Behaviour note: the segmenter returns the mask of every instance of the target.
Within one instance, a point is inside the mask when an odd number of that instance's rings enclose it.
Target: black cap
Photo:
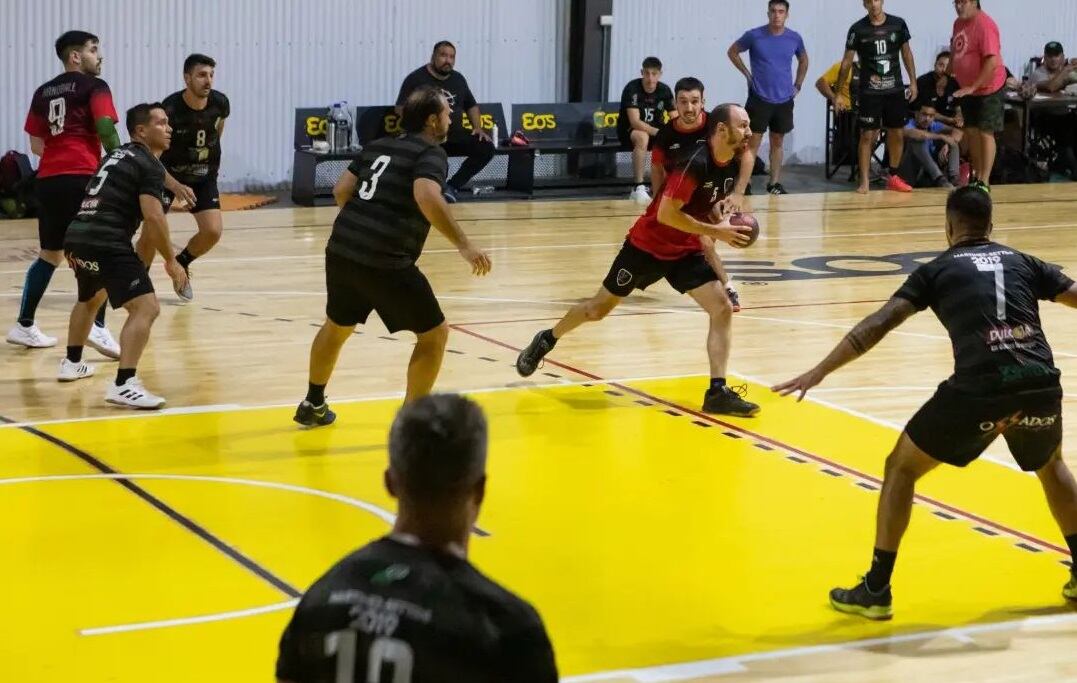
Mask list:
[[[1058,41],[1050,41],[1044,47],[1044,54],[1047,56],[1059,56],[1065,53],[1063,47]]]

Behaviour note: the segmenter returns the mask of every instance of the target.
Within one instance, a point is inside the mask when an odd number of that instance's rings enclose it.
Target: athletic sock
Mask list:
[[[880,592],[890,585],[891,578],[896,561],[897,551],[887,551],[876,548],[873,552],[873,559],[871,567],[868,573],[865,577],[865,583],[870,592],[876,593]]]
[[[28,327],[34,324],[36,310],[54,272],[56,267],[39,257],[31,264],[26,273],[18,321],[23,327]]]
[[[79,345],[77,346],[67,346],[66,359],[72,363],[78,363],[82,361],[83,346]]]
[[[315,406],[320,406],[325,403],[325,398],[324,393],[326,385],[319,385],[311,383],[308,383],[308,391],[305,400]]]
[[[94,323],[98,327],[105,327],[105,320],[107,305],[107,301],[101,305],[101,306],[97,312]]]
[[[890,176],[895,177],[899,175],[899,169],[895,167],[889,167],[888,171],[889,171]]]
[[[176,258],[177,262],[185,269],[189,268],[190,263],[198,257],[190,253],[188,248],[184,248]]]
[[[548,344],[552,348],[557,344],[557,338],[553,334],[553,329],[547,329],[542,332],[543,338]]]
[[[1077,577],[1077,533],[1064,537],[1071,553],[1071,570]]]
[[[710,383],[709,392],[714,393],[720,391],[720,389],[726,386],[726,377],[711,377]]]
[[[136,368],[118,368],[115,382],[116,386],[121,386],[126,383],[129,379],[134,377],[136,373]]]

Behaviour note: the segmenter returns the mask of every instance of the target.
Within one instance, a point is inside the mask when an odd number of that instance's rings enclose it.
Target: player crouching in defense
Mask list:
[[[601,320],[635,289],[642,290],[664,277],[676,291],[690,295],[709,316],[707,347],[712,379],[703,399],[703,412],[746,417],[756,415],[760,406],[743,399],[738,391],[726,385],[726,373],[731,343],[732,306],[718,275],[721,266],[717,263],[714,248],[716,239],[734,246],[748,245],[751,228],[731,225],[727,217],[713,224],[715,210],[739,208],[721,202],[748,184],[755,159],[746,144],[751,135],[749,116],[742,106],[727,103],[717,106],[707,117],[707,144],[668,171],[661,194],[656,196],[631,229],[598,292],[590,299],[571,308],[553,328],[539,332],[518,357],[516,365],[519,375],[529,377],[562,337],[584,323]]]

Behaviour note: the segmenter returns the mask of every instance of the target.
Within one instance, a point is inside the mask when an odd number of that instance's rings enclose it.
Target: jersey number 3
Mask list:
[[[376,158],[371,166],[372,175],[369,179],[362,182],[358,189],[358,197],[365,201],[369,201],[374,197],[380,177],[388,167],[391,161],[391,157],[387,155],[381,155]]]

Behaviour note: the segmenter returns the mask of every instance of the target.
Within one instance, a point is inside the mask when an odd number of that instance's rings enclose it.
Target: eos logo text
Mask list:
[[[546,130],[551,130],[557,127],[556,119],[554,114],[535,114],[531,112],[522,114],[522,126],[525,131]]]
[[[306,119],[305,126],[306,134],[311,137],[324,136],[327,130],[327,120],[325,117],[315,116],[311,116]]]
[[[383,123],[383,128],[386,134],[391,135],[397,135],[403,133],[402,122],[401,117],[394,113],[388,113],[385,117]]]
[[[480,121],[481,128],[488,130],[492,129],[494,125],[494,120],[491,114],[481,114]],[[469,117],[465,115],[462,116],[461,123],[462,127],[468,130],[474,130]]]
[[[595,112],[595,120],[601,119],[602,122],[600,128],[612,128],[617,126],[619,117],[619,112],[604,112],[600,110]]]

